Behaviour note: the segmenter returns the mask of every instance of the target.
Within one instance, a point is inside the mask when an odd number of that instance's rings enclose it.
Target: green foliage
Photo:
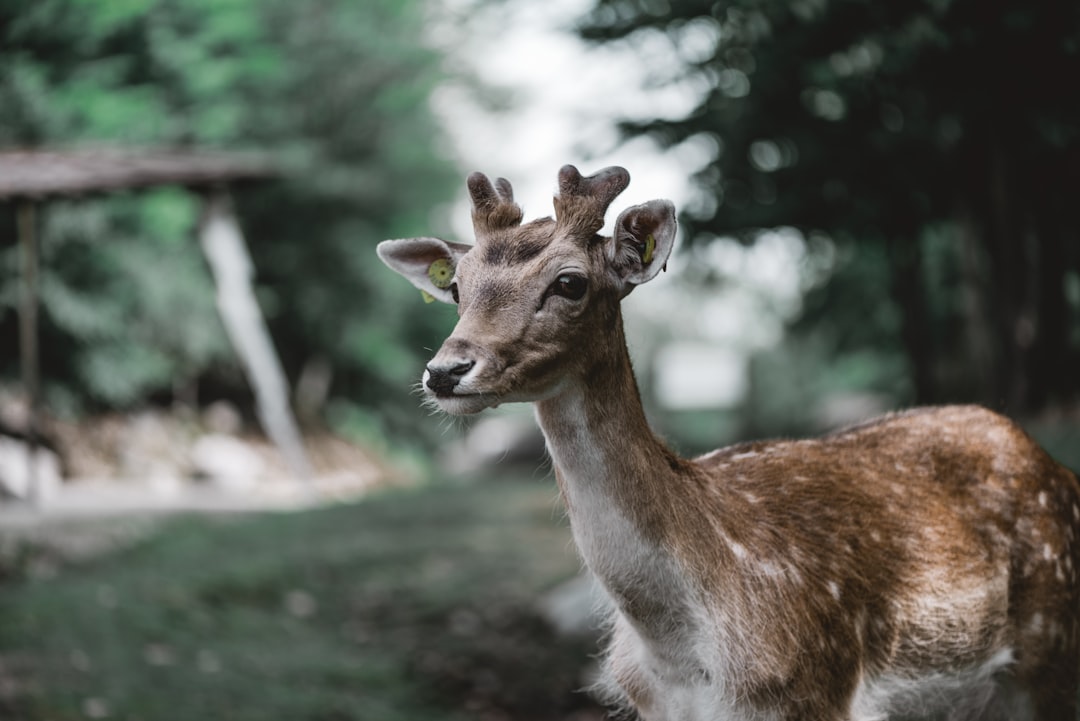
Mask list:
[[[174,189],[161,189],[136,198],[119,198],[93,202],[67,202],[54,205],[46,216],[43,229],[41,295],[50,322],[47,349],[71,348],[69,352],[45,358],[50,377],[67,380],[86,390],[94,400],[119,407],[135,404],[175,382],[189,381],[214,363],[227,363],[230,352],[214,308],[213,287],[193,239],[197,203],[188,193]]]
[[[1068,279],[1080,271],[1080,246],[1069,195],[1078,182],[1075,157],[1080,145],[1080,112],[1065,79],[1080,74],[1080,11],[1066,3],[1036,2],[1008,8],[973,0],[881,3],[870,0],[750,0],[666,2],[599,0],[580,32],[598,42],[634,42],[640,34],[664,34],[681,59],[666,77],[702,89],[699,105],[685,117],[625,123],[624,130],[672,145],[694,138],[717,151],[696,178],[716,202],[689,209],[681,220],[692,238],[731,235],[750,240],[763,228],[788,226],[829,236],[851,260],[812,301],[798,332],[820,332],[845,342],[823,358],[829,364],[838,354],[901,353],[905,363],[887,360],[883,368],[907,367],[911,401],[976,400],[1022,412],[1077,400],[1080,386],[1070,369],[1080,364],[1080,345],[1075,341],[1076,303],[1068,300]],[[876,274],[884,257],[886,273]]]
[[[345,402],[377,405],[402,398],[426,351],[446,329],[449,316],[425,309],[401,283],[384,283],[374,266],[376,241],[425,231],[458,182],[451,164],[436,152],[441,137],[426,100],[440,78],[439,58],[421,44],[422,0],[320,0],[303,4],[282,0],[134,0],[105,3],[63,0],[12,0],[0,12],[0,147],[105,144],[186,146],[260,151],[282,170],[281,180],[234,190],[242,224],[256,264],[260,298],[288,372],[294,379],[313,358],[328,361],[334,373],[331,394]],[[208,393],[243,394],[230,350],[214,310],[212,284],[194,238],[200,203],[184,190],[167,189],[136,195],[55,203],[43,209],[44,373],[54,392],[73,390],[87,402],[126,406],[197,384]],[[0,301],[0,331],[13,337],[17,254],[12,217],[0,214],[0,265],[5,275]],[[0,370],[14,373],[16,347],[3,345]]]

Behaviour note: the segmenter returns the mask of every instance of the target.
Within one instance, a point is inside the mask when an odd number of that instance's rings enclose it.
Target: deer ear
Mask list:
[[[455,302],[450,289],[459,259],[471,250],[472,246],[444,241],[436,238],[420,238],[387,240],[379,243],[376,249],[379,258],[388,266],[403,276],[424,293],[427,300],[433,299],[452,304]]]
[[[634,287],[650,280],[665,268],[674,243],[676,228],[674,204],[666,200],[654,200],[627,209],[620,214],[616,220],[614,233],[608,245],[608,258],[612,267],[626,284],[625,293],[629,293]]]

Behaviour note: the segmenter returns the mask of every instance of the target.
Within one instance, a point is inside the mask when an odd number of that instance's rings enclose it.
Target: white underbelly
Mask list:
[[[1020,692],[1001,682],[1002,677],[997,675],[1014,662],[1012,648],[1004,648],[982,664],[954,672],[904,676],[893,672],[863,679],[857,688],[852,707],[852,721],[884,721],[895,718],[944,719],[951,721],[965,721],[969,719],[999,719],[1011,721],[1027,721],[1034,718],[1030,700]]]

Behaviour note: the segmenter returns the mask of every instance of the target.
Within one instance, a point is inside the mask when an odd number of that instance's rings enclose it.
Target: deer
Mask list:
[[[509,181],[474,172],[467,178],[476,243],[465,244],[428,237],[382,241],[378,257],[432,299],[457,305],[457,324],[423,371],[423,392],[441,411],[454,416],[474,414],[510,401],[533,403],[579,554],[604,591],[609,613],[600,693],[605,702],[647,721],[871,721],[909,719],[1070,721],[1077,718],[1080,482],[1012,421],[978,405],[952,405],[902,410],[812,439],[748,441],[692,458],[679,457],[649,426],[628,352],[620,300],[665,269],[676,238],[675,204],[655,199],[620,212],[610,236],[601,235],[606,212],[631,179],[626,169],[610,166],[586,178],[571,164],[559,170],[553,216],[525,222]]]

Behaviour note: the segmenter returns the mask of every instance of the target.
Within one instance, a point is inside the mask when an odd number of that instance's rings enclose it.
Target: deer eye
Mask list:
[[[455,304],[460,304],[460,299],[458,287],[456,281],[449,286],[449,289]]]
[[[564,274],[559,276],[550,288],[550,293],[561,296],[574,301],[579,300],[584,296],[587,288],[587,279],[581,275]]]

